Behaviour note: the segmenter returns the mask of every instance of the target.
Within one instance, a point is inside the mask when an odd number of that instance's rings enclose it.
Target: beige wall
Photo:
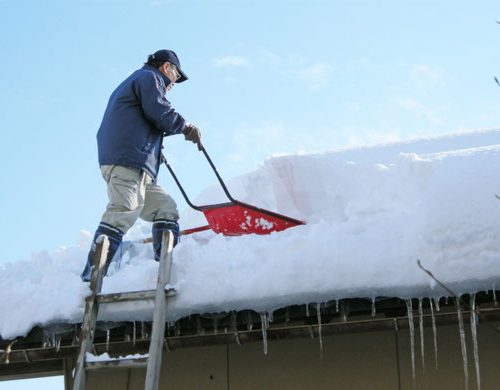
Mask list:
[[[323,338],[323,357],[320,358],[319,339],[269,341],[269,354],[264,356],[262,344],[254,343],[241,346],[234,345],[184,349],[164,353],[160,389],[316,389],[385,389],[413,389],[409,335],[407,330],[399,330],[397,337],[394,332],[382,332],[336,335]],[[418,327],[415,336],[416,389],[465,389],[461,351],[459,340],[458,326],[443,326],[438,328],[438,354],[439,370],[435,366],[432,328],[425,328],[425,370],[422,366]],[[500,389],[500,334],[496,329],[498,323],[479,324],[479,353],[481,365],[481,386],[483,390]],[[88,388],[109,390],[120,389],[143,389],[145,369],[117,369],[89,373]],[[468,323],[467,325],[469,372],[469,389],[476,389],[476,377]]]

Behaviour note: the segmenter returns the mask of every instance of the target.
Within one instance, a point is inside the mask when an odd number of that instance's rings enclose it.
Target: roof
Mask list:
[[[250,310],[232,311],[228,313],[210,314],[195,314],[180,319],[174,323],[170,323],[166,331],[165,347],[172,349],[231,344],[243,345],[254,342],[263,342],[265,334],[266,340],[282,340],[298,338],[316,338],[348,333],[387,331],[397,331],[408,328],[407,301],[395,298],[379,297],[374,304],[371,300],[349,299],[338,301],[330,301],[323,304],[295,305],[276,310],[270,319],[268,313],[258,313]],[[75,357],[77,352],[77,338],[79,334],[79,324],[56,323],[35,327],[27,336],[16,339],[14,343],[10,340],[0,340],[0,348],[3,354],[0,365],[0,380],[62,374],[64,366],[64,359]],[[97,324],[95,343],[95,355],[108,352],[110,356],[120,356],[148,353],[151,322],[101,322]],[[481,293],[476,295],[476,306],[481,322],[500,321],[500,310],[492,293]],[[457,310],[453,299],[440,300],[439,310],[434,304],[434,319],[437,326],[457,323]],[[429,299],[423,299],[422,304],[422,317],[424,326],[431,326],[432,318]],[[464,319],[468,320],[470,316],[469,296],[463,296],[461,300]],[[419,320],[418,300],[414,299],[412,303],[415,323]],[[11,352],[6,352],[10,344]]]

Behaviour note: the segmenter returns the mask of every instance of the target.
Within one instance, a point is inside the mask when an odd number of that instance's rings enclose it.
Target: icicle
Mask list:
[[[460,338],[463,361],[463,365],[465,381],[465,389],[468,390],[468,367],[467,358],[466,343],[464,326],[463,315],[460,305],[459,299],[457,296],[456,301],[456,307],[459,325]]]
[[[262,313],[260,314],[261,320],[261,325],[263,341],[263,347],[264,353],[266,356],[268,352],[267,333],[267,328],[268,324],[267,313]]]
[[[341,315],[343,322],[347,322],[348,314],[348,303],[344,302],[343,301],[340,308],[341,312]]]
[[[175,335],[175,321],[169,321],[167,324],[167,335],[170,336],[170,337]]]
[[[308,327],[310,338],[313,339],[315,338],[314,333],[312,326],[310,326]]]
[[[136,321],[133,321],[133,346],[135,346],[136,342]]]
[[[238,323],[237,312],[235,311],[234,310],[231,314],[231,329],[234,335],[237,345],[240,346],[242,345],[241,342],[238,331]]]
[[[423,301],[421,297],[419,300],[419,308],[418,306],[419,314],[419,320],[420,340],[420,345],[422,362],[422,366],[425,370],[425,366],[424,345],[424,337],[423,316]]]
[[[75,324],[73,331],[73,336],[71,345],[77,345],[78,343],[78,336],[79,332],[78,325]]]
[[[372,306],[371,315],[373,318],[376,314],[375,299],[375,297],[372,297]]]
[[[289,326],[288,325],[290,321],[290,316],[289,307],[286,307],[285,312],[285,326]]]
[[[59,352],[62,338],[63,337],[59,335],[55,335],[54,338],[54,345],[56,352]]]
[[[213,326],[214,332],[213,330],[214,335],[217,335],[218,331],[218,322],[217,318],[214,318],[213,321]]]
[[[306,317],[309,317],[310,315],[309,308],[309,304],[306,304]]]
[[[434,298],[434,301],[437,313],[438,312],[440,312],[440,298]]]
[[[494,305],[496,308],[498,304],[497,302],[496,295],[496,291],[495,284],[492,285],[492,289],[493,297]]]
[[[475,301],[476,295],[472,293],[471,300],[471,314],[470,318],[471,322],[471,331],[473,343],[473,348],[475,364],[476,375],[477,385],[477,389],[480,390],[481,387],[480,382],[480,375],[479,356],[478,352],[477,329],[477,317]]]
[[[197,315],[196,320],[197,333],[201,335],[204,335],[205,333],[201,320],[202,319],[198,316]]]
[[[317,307],[316,308],[317,312],[318,330],[319,339],[320,345],[320,358],[324,357],[323,356],[323,345],[322,332],[321,313],[321,303],[317,303]]]
[[[106,332],[106,351],[110,350],[109,349],[110,334],[110,330],[108,329]]]
[[[336,300],[336,311],[338,314],[339,310],[339,300]]]
[[[231,314],[231,325],[232,331],[236,332],[236,333],[238,332],[238,328],[237,313],[238,312],[234,311]]]
[[[252,316],[250,311],[247,312],[248,318],[247,327],[248,331],[251,331],[253,328],[253,323]]]
[[[433,304],[433,300],[429,298],[430,303],[431,317],[432,321],[433,337],[434,346],[434,350],[435,364],[437,370],[438,368],[438,362],[437,335],[437,331],[435,317]]]
[[[146,337],[145,326],[145,324],[142,320],[141,323],[141,338],[143,341]]]
[[[414,341],[415,343],[414,334],[413,312],[413,311],[411,298],[406,301],[407,307],[408,319],[410,335],[411,358],[412,366],[413,383],[415,388],[416,373],[415,375],[415,346]]]

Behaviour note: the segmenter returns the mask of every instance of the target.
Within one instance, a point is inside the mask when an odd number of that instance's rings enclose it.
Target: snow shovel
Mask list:
[[[305,222],[280,214],[245,203],[237,200],[232,197],[211,159],[202,145],[201,150],[214,172],[229,201],[225,203],[213,204],[205,205],[201,206],[195,205],[191,202],[170,165],[162,153],[162,161],[168,169],[186,201],[190,207],[203,213],[209,225],[187,230],[185,234],[211,229],[217,234],[221,233],[227,236],[236,236],[250,234],[256,234],[263,235],[284,230],[296,226],[305,224]]]
[[[250,234],[256,234],[263,235],[284,230],[296,226],[305,224],[305,222],[280,214],[235,200],[230,194],[225,184],[212,161],[203,146],[201,150],[207,159],[224,191],[230,202],[200,206],[195,205],[191,202],[170,165],[162,153],[162,161],[167,167],[189,206],[196,210],[203,212],[208,223],[208,225],[181,230],[181,236],[212,229],[216,233],[221,233],[227,236],[236,236]],[[121,248],[115,255],[113,261],[119,262],[125,252],[133,250],[136,244],[152,243],[152,237],[134,241],[123,241]]]

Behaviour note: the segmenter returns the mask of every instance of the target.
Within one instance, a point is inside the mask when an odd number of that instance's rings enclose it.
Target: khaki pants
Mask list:
[[[102,216],[101,221],[119,229],[125,234],[138,218],[151,222],[160,219],[172,220],[177,221],[179,217],[177,206],[172,197],[165,192],[161,186],[156,185],[148,174],[141,170],[129,167],[114,165],[104,165],[100,167],[102,175],[107,184],[107,189],[109,201],[106,210]]]

